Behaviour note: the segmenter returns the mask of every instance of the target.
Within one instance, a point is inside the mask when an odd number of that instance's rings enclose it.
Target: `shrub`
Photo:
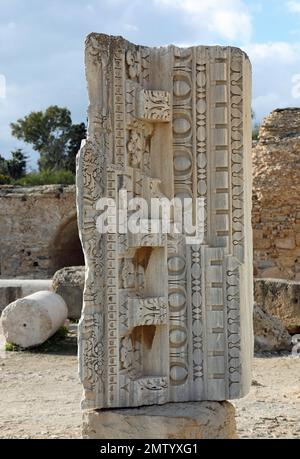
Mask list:
[[[58,331],[42,344],[29,348],[23,348],[15,344],[7,342],[5,344],[5,350],[8,352],[30,352],[37,353],[50,352],[56,349],[57,345],[59,347],[64,340],[68,337],[68,331],[67,327],[63,326],[58,329]]]
[[[15,185],[30,186],[46,185],[55,184],[70,185],[75,183],[75,175],[71,171],[63,170],[46,170],[48,169],[37,172],[33,172],[26,175],[20,179],[13,182]]]
[[[260,126],[259,124],[255,124],[252,130],[252,140],[258,140],[259,136],[259,132]]]
[[[9,176],[2,174],[0,174],[0,185],[10,184],[11,180]]]

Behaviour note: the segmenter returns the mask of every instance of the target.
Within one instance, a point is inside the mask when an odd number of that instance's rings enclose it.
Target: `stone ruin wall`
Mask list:
[[[21,278],[45,279],[51,277],[57,269],[70,264],[83,264],[83,257],[78,236],[75,197],[75,186],[48,185],[31,188],[4,186],[0,188],[0,279]]]
[[[274,111],[264,120],[259,133],[259,141],[253,149],[253,204],[252,217],[254,253],[254,276],[261,278],[279,278],[300,281],[300,141],[300,109],[278,109]]]

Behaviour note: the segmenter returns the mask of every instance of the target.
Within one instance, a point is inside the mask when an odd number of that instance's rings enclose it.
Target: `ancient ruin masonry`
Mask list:
[[[0,232],[1,236],[0,255],[0,279],[49,279],[59,269],[66,266],[83,265],[84,261],[78,234],[75,195],[75,186],[51,185],[27,187],[0,186]]]
[[[300,281],[300,181],[299,176],[300,159],[299,155],[300,145],[300,109],[293,108],[289,109],[278,109],[272,112],[264,121],[260,129],[258,142],[253,151],[253,210],[252,215],[254,254],[254,273],[256,277],[286,279]]]
[[[251,69],[247,56],[237,48],[200,46],[184,49],[173,46],[158,48],[136,46],[119,37],[91,34],[86,41],[86,70],[90,103],[88,137],[79,154],[77,169],[77,197],[79,228],[87,266],[85,283],[83,313],[80,324],[80,370],[84,391],[83,409],[99,409],[207,400],[219,401],[241,397],[249,391],[252,350],[252,244],[251,221]],[[153,198],[192,198],[193,220],[203,231],[203,240],[184,232],[124,234],[120,231],[101,234],[97,222],[101,214],[99,198],[117,199],[120,189],[126,190],[129,198],[140,197],[149,202]],[[201,198],[204,209],[201,222],[196,211],[197,198]],[[144,228],[149,228],[152,218],[147,214],[142,217]],[[113,214],[108,213],[108,221],[114,224]],[[117,201],[120,211],[124,203]]]

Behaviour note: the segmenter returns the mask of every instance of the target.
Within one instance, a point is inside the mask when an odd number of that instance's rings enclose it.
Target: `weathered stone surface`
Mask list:
[[[82,251],[78,235],[75,193],[75,186],[47,185],[48,186],[24,187],[0,186],[0,235],[1,239],[0,250],[0,278],[4,279],[15,278],[48,279],[59,269],[65,266],[80,265],[84,264]]]
[[[215,439],[232,439],[237,437],[236,433],[235,410],[233,406],[228,402],[205,402],[167,404],[162,406],[153,406],[119,410],[91,411],[84,412],[83,417],[83,438],[98,439]]]
[[[184,49],[176,47],[149,48],[132,44],[120,37],[90,34],[86,43],[86,70],[90,103],[88,137],[79,154],[77,168],[77,194],[79,227],[87,266],[83,313],[79,329],[80,372],[85,391],[83,407],[92,409],[126,407],[200,400],[223,400],[241,397],[249,391],[251,377],[251,362],[253,349],[252,314],[251,153],[251,67],[247,56],[237,48],[200,46]],[[117,199],[120,190],[127,191],[127,198],[143,198],[148,205],[153,198],[177,199],[192,198],[192,217],[201,235],[186,231],[162,233],[132,232],[123,233],[113,229],[114,202],[108,206],[109,234],[100,234],[101,198]],[[161,220],[143,212],[141,218],[145,227]],[[126,202],[121,199],[116,202],[118,210],[124,210]],[[195,211],[200,201],[204,217]]]
[[[256,352],[263,351],[272,351],[291,350],[291,337],[287,331],[283,326],[279,319],[266,313],[259,305],[255,304],[254,307],[253,323],[254,325],[254,349]]]
[[[259,133],[259,141],[253,149],[253,208],[252,212],[254,259],[254,272],[256,277],[300,280],[300,206],[299,202],[300,188],[299,158],[300,142],[300,108],[280,109],[274,111],[263,121]]]
[[[277,317],[282,323],[284,327],[290,334],[300,333],[300,282],[275,279],[255,279],[254,286],[254,295],[256,303],[262,306],[263,310],[269,314],[269,315]]]
[[[74,267],[67,267],[60,270],[55,273],[52,284],[54,292],[60,295],[65,301],[67,305],[68,309],[68,317],[72,319],[76,319],[80,318],[81,314],[82,307],[83,301],[83,294],[85,275],[85,266],[76,266]]]
[[[22,298],[38,291],[45,290],[52,290],[52,280],[46,280],[12,279],[0,279],[0,314],[5,307],[17,299]]]
[[[63,299],[58,295],[52,292],[46,291],[40,291],[21,299],[15,301],[6,307],[3,311],[1,318],[3,333],[7,342],[17,345],[24,348],[40,345],[56,332],[64,323],[67,318],[67,307]]]

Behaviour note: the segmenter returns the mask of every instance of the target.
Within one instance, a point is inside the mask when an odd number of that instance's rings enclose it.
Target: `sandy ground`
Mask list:
[[[236,418],[238,433],[239,436],[245,438],[296,438],[300,439],[300,358],[287,355],[271,355],[262,357],[255,357],[253,363],[252,385],[251,390],[247,397],[233,402],[236,408]]]
[[[76,337],[70,337],[58,349],[46,354],[11,352],[0,351],[0,438],[80,438],[81,415],[80,410],[81,387],[77,376]],[[245,398],[234,402],[237,412],[237,420],[238,436],[246,438],[300,438],[300,358],[294,358],[290,356],[273,356],[255,357],[253,367],[253,382],[250,394]]]

